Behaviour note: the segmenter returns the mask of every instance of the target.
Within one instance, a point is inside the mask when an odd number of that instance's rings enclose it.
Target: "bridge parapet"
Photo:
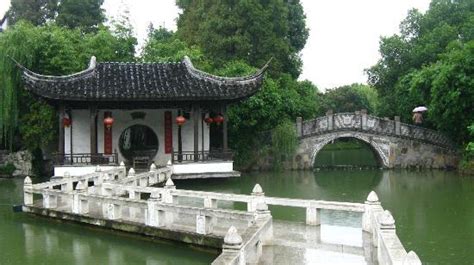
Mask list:
[[[439,146],[452,149],[454,145],[450,139],[439,132],[429,129],[400,122],[398,116],[393,120],[386,118],[382,118],[367,114],[365,111],[358,111],[354,113],[336,113],[328,112],[325,116],[310,120],[304,121],[297,125],[298,135],[302,138],[338,131],[357,131],[380,135],[384,135],[412,139],[433,144]]]

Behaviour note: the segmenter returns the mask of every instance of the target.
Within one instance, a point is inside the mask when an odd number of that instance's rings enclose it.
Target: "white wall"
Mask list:
[[[187,163],[183,163],[173,164],[173,174],[187,174],[196,173],[194,174],[203,173],[222,173],[233,172],[233,162],[229,161],[223,162],[205,162]]]
[[[158,138],[159,146],[157,154],[154,159],[156,165],[165,165],[171,158],[171,154],[164,154],[164,115],[165,111],[172,111],[173,137],[173,145],[175,152],[178,147],[178,139],[177,135],[178,127],[175,121],[177,114],[177,110],[156,110],[152,109],[142,110],[112,110],[102,109],[98,111],[98,130],[97,134],[98,140],[98,153],[104,153],[104,127],[103,122],[104,116],[104,112],[108,111],[112,112],[112,116],[114,119],[112,130],[113,152],[118,151],[120,161],[125,160],[121,154],[118,145],[120,136],[125,129],[133,125],[139,124],[148,126],[154,131]],[[89,110],[72,110],[73,153],[90,153],[90,139]],[[190,118],[182,127],[183,151],[190,151],[194,150],[194,137],[193,122]],[[204,150],[209,150],[209,127],[204,123]],[[130,114],[134,112],[146,112],[145,119],[132,119]],[[66,153],[70,153],[69,133],[65,133],[65,147]],[[202,150],[201,135],[201,121],[199,121],[199,150]],[[66,131],[70,130],[66,127]]]

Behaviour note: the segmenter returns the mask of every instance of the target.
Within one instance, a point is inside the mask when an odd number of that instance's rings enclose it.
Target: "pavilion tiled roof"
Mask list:
[[[77,101],[185,101],[236,100],[248,97],[256,93],[263,83],[263,77],[268,64],[251,76],[230,78],[217,76],[206,73],[195,68],[187,56],[183,61],[176,63],[139,63],[95,62],[95,57],[92,57],[89,68],[81,72],[65,76],[48,76],[35,73],[20,65],[22,69],[22,76],[26,89],[42,97],[52,100]]]

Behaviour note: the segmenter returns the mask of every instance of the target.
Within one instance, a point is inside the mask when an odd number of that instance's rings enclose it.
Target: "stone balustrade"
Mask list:
[[[357,111],[353,113],[336,113],[328,112],[325,116],[310,120],[304,121],[298,117],[296,127],[298,136],[303,138],[326,133],[338,131],[357,131],[366,132],[379,135],[385,135],[417,140],[449,148],[453,147],[452,141],[444,135],[436,131],[429,129],[400,122],[400,117],[396,117],[392,120],[369,115],[364,111]]]
[[[372,235],[372,243],[375,248],[376,246],[376,259],[379,264],[421,265],[421,262],[415,252],[411,251],[407,253],[396,233],[395,220],[389,211],[383,209],[376,193],[373,190],[368,196],[365,205],[365,210],[362,219],[362,229]]]
[[[158,169],[152,164],[150,171],[137,174],[131,168],[126,176],[124,167],[102,172],[99,167],[95,173],[73,178],[69,177],[41,184],[33,184],[28,176],[24,182],[24,211],[126,231],[161,237],[196,244],[215,247],[220,241],[218,235],[224,236],[221,254],[212,264],[256,264],[262,253],[262,245],[271,244],[273,237],[272,215],[268,209],[269,205],[301,208],[306,209],[306,226],[320,226],[320,210],[343,211],[361,213],[362,230],[371,235],[371,243],[375,249],[365,256],[375,257],[379,264],[422,264],[414,252],[407,253],[396,234],[395,222],[390,212],[383,209],[374,191],[370,193],[365,203],[357,203],[279,198],[266,196],[261,186],[256,184],[250,195],[217,193],[176,189],[171,177],[171,170],[167,168]],[[247,209],[243,211],[219,207],[219,201],[247,203]],[[186,205],[181,202],[181,198],[191,198],[192,202],[199,205]],[[212,243],[201,238],[190,241],[189,236],[206,236]],[[163,187],[152,187],[148,186],[167,181]],[[170,236],[169,233],[189,233],[184,236]]]

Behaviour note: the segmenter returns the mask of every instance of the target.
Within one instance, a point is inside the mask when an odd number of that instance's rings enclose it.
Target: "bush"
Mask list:
[[[0,175],[3,175],[12,176],[13,172],[17,169],[16,168],[13,164],[9,163],[3,166],[0,166]]]
[[[295,127],[293,123],[288,120],[285,120],[272,131],[272,145],[273,165],[275,169],[281,168],[281,163],[287,159],[292,157],[295,153],[297,146],[298,142]]]

